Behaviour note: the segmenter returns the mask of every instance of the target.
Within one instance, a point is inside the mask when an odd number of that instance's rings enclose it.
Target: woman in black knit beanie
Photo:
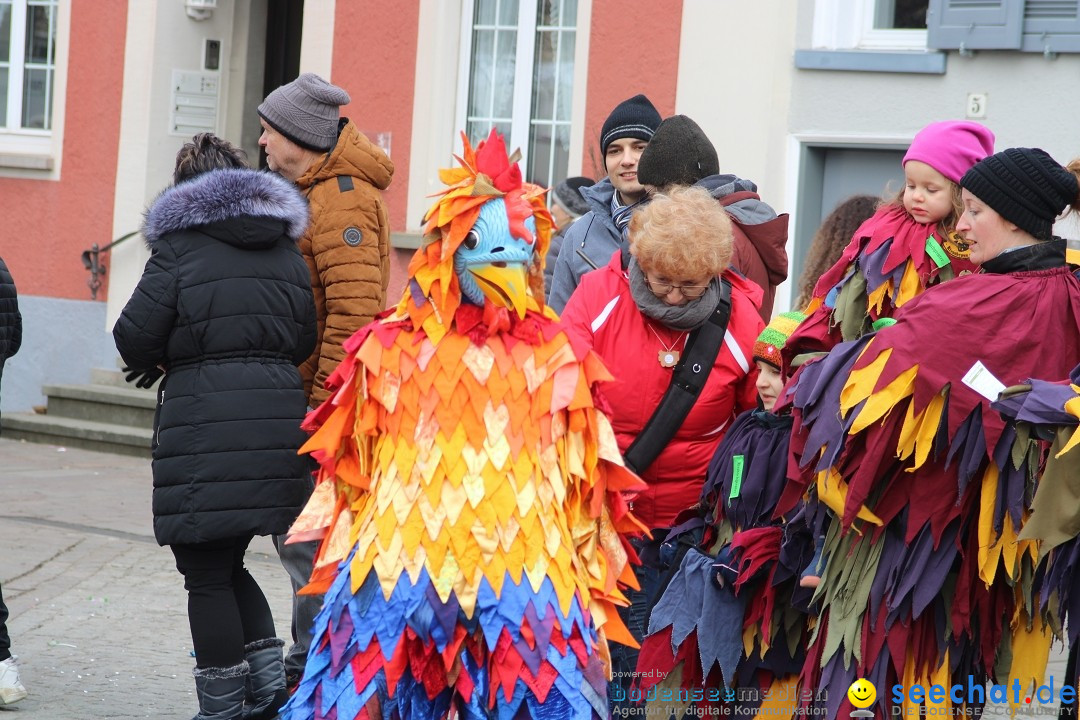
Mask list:
[[[824,620],[809,647],[800,680],[825,698],[828,717],[845,717],[852,711],[844,692],[859,677],[880,688],[898,686],[907,677],[939,677],[942,685],[1003,683],[1043,665],[1059,618],[1068,608],[1043,585],[1045,550],[1023,532],[1031,511],[1031,493],[1043,472],[1033,440],[1009,431],[991,404],[1002,389],[1036,377],[1067,378],[1080,356],[1080,283],[1065,264],[1065,241],[1053,235],[1053,223],[1067,207],[1080,208],[1078,174],[1037,148],[1012,148],[984,158],[961,177],[963,212],[956,226],[979,269],[920,294],[897,311],[894,324],[835,347],[825,358],[803,365],[790,392],[802,442],[791,442],[800,476],[789,483],[776,514],[816,487],[828,525],[821,584],[816,593]],[[922,703],[921,699],[879,695],[873,710],[880,719]],[[828,497],[827,489],[844,488],[842,497]],[[1070,622],[1073,639],[1080,629]]]

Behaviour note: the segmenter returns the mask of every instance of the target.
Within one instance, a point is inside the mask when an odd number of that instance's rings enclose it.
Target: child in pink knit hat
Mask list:
[[[968,121],[942,121],[929,124],[915,136],[902,161],[906,171],[909,162],[919,162],[929,166],[957,186],[965,172],[978,162],[993,153],[994,135],[989,129],[979,123]]]
[[[993,152],[994,133],[981,124],[968,121],[944,121],[929,124],[916,135],[903,159],[905,187],[892,201],[882,204],[871,218],[862,224],[837,262],[819,278],[812,297],[804,311],[809,317],[789,340],[784,350],[785,372],[791,376],[791,360],[801,354],[829,351],[837,342],[851,340],[890,322],[896,310],[931,286],[976,269],[968,259],[968,247],[954,229],[962,210],[959,180],[968,169]]]

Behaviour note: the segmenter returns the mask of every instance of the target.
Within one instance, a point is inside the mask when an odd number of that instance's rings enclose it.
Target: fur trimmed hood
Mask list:
[[[246,216],[279,220],[285,223],[285,231],[292,240],[297,241],[306,230],[309,219],[308,203],[294,184],[272,173],[246,169],[224,169],[206,173],[166,189],[154,200],[145,213],[142,233],[149,246],[166,234]]]

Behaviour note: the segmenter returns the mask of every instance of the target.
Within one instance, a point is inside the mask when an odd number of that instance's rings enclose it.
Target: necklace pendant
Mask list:
[[[680,358],[680,352],[676,350],[660,350],[658,353],[658,360],[660,365],[665,368],[671,368],[676,366]]]

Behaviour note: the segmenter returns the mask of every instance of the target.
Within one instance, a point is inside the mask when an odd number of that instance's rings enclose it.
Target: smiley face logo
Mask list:
[[[848,689],[847,696],[852,705],[857,708],[862,709],[866,708],[873,704],[876,699],[876,688],[872,683],[865,679],[860,678],[853,683]]]

